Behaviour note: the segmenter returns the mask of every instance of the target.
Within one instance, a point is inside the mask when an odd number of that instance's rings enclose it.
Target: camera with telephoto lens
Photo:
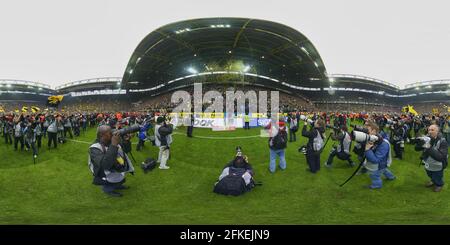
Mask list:
[[[300,115],[300,120],[305,121],[308,123],[312,125],[314,122],[314,121],[308,118],[304,115]]]
[[[363,126],[357,125],[350,124],[352,125],[350,125],[353,129],[353,131],[357,131],[362,132],[367,134],[369,133],[368,129]]]
[[[431,138],[427,136],[423,136],[421,137],[417,137],[413,139],[411,139],[411,143],[416,145],[416,148],[421,149],[425,148],[429,148],[430,144]]]
[[[242,150],[241,146],[237,146],[236,149],[236,156],[243,156],[242,151]]]
[[[352,131],[351,135],[351,139],[359,143],[375,142],[379,140],[379,138],[378,136],[372,135],[359,131]]]
[[[113,129],[112,131],[113,135],[116,134],[120,135],[121,136],[125,136],[123,135],[134,133],[139,131],[141,127],[140,125],[134,125],[132,126],[120,129]]]

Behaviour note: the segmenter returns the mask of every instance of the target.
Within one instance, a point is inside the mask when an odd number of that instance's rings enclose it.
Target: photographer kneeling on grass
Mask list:
[[[366,160],[363,166],[368,170],[372,183],[368,188],[373,189],[380,189],[382,186],[382,181],[381,177],[382,173],[388,180],[393,180],[396,178],[393,174],[388,168],[392,161],[390,150],[390,145],[388,141],[382,137],[379,133],[379,128],[377,124],[373,122],[366,123],[366,127],[368,131],[368,139],[365,145],[365,153],[364,153]]]
[[[431,125],[428,129],[428,136],[416,138],[416,144],[415,151],[423,151],[421,158],[422,162],[425,166],[426,173],[430,177],[431,181],[425,185],[427,187],[434,187],[433,191],[437,192],[441,191],[444,184],[443,177],[444,170],[447,166],[448,162],[448,144],[446,140],[439,132],[439,127],[436,125]]]
[[[125,174],[128,172],[134,173],[134,169],[132,164],[128,157],[124,152],[119,144],[120,142],[120,136],[117,132],[113,135],[110,125],[103,125],[97,128],[97,138],[95,143],[90,146],[89,151],[89,157],[88,164],[90,169],[94,176],[93,184],[102,186],[103,191],[107,194],[114,197],[119,197],[123,195],[115,190],[128,189],[128,187],[122,184],[125,182]]]

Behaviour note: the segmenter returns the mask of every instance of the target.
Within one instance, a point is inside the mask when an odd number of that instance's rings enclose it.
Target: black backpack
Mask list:
[[[276,136],[271,139],[272,141],[272,148],[277,150],[286,148],[287,144],[287,135],[285,130],[280,130]]]
[[[230,195],[237,196],[243,194],[248,191],[250,191],[255,185],[253,179],[253,177],[248,185],[247,185],[242,177],[245,173],[247,169],[241,168],[229,167],[229,174],[216,183],[213,190],[216,193],[226,195]]]
[[[156,167],[157,163],[157,161],[155,159],[151,158],[147,158],[141,165],[141,166],[144,171],[144,173],[148,173],[147,172],[152,170]]]

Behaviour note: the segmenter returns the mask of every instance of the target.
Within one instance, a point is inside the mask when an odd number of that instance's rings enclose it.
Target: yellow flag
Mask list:
[[[32,106],[31,109],[33,113],[37,113],[36,112],[40,111],[40,108],[36,106]]]
[[[28,111],[28,107],[24,106],[23,106],[21,110],[21,111],[25,113],[26,112]]]

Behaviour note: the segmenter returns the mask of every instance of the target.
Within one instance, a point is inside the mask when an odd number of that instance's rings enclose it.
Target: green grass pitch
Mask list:
[[[450,195],[446,186],[441,193],[435,193],[424,187],[427,177],[423,167],[419,167],[419,153],[415,152],[412,145],[406,145],[403,161],[395,159],[391,168],[398,180],[390,182],[384,181],[382,190],[370,190],[362,187],[371,183],[367,175],[356,176],[344,187],[338,186],[355,170],[336,158],[332,169],[327,169],[323,165],[334,142],[329,142],[321,157],[321,170],[316,176],[306,171],[305,156],[297,152],[298,147],[306,143],[306,139],[297,132],[297,142],[289,143],[286,153],[287,171],[278,171],[274,174],[268,173],[269,152],[266,138],[255,137],[232,139],[225,139],[220,137],[242,137],[259,135],[259,127],[248,130],[239,129],[231,132],[214,132],[209,129],[194,129],[194,139],[185,137],[185,128],[178,128],[171,150],[172,155],[168,164],[171,168],[167,170],[156,169],[146,174],[138,166],[148,156],[156,158],[158,149],[147,142],[143,151],[137,153],[133,144],[133,154],[138,162],[135,166],[137,170],[134,176],[128,175],[126,184],[132,188],[120,191],[125,195],[121,198],[113,198],[105,195],[98,186],[91,185],[92,177],[87,166],[88,143],[69,141],[55,149],[48,150],[45,139],[35,166],[30,152],[14,152],[13,146],[4,144],[3,137],[0,142],[0,224],[7,224],[450,224]],[[233,157],[239,144],[255,169],[255,179],[264,183],[243,196],[235,197],[218,195],[212,192],[213,186],[225,164]],[[74,139],[78,141],[93,142],[95,135],[95,129],[91,129],[85,134]],[[195,136],[218,137],[219,139],[201,138]]]

